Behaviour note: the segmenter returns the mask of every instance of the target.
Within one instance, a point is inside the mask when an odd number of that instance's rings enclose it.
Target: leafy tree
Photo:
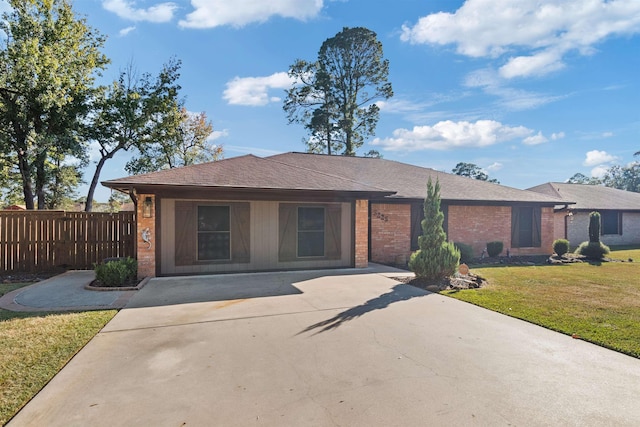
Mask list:
[[[418,239],[419,249],[410,256],[409,267],[419,278],[430,280],[437,280],[453,275],[458,265],[460,258],[460,253],[453,242],[447,242],[447,237],[443,227],[444,215],[441,209],[440,190],[439,180],[434,186],[430,177],[427,184],[427,196],[424,202],[424,218],[421,223],[423,233]]]
[[[469,177],[478,180],[485,181],[493,183],[499,183],[499,181],[495,179],[489,179],[489,176],[478,166],[472,163],[460,162],[451,170],[455,174],[461,176]]]
[[[377,39],[376,33],[363,27],[347,28],[325,41],[320,48],[317,61],[313,62],[298,60],[290,67],[289,75],[296,80],[296,84],[288,91],[283,107],[290,123],[303,123],[310,135],[306,141],[309,152],[326,152],[332,155],[335,151],[343,150],[342,154],[353,156],[358,148],[362,146],[366,138],[374,135],[379,116],[379,107],[373,102],[378,99],[387,99],[393,96],[392,84],[388,81],[389,61],[383,58],[382,44]]]
[[[370,158],[375,158],[382,159],[383,157],[383,155],[379,152],[376,150],[370,150],[364,154],[363,157]]]
[[[603,183],[600,179],[593,177],[588,177],[581,173],[576,173],[566,181],[567,183],[574,184],[578,184],[599,185]]]
[[[87,24],[85,19],[77,19],[68,0],[8,0],[12,10],[3,14],[0,29],[3,33],[2,41],[4,45],[0,52],[0,152],[15,162],[20,177],[25,205],[29,209],[35,209],[34,200],[37,196],[37,208],[44,209],[46,204],[46,187],[50,177],[47,171],[47,163],[53,150],[58,156],[82,151],[78,130],[89,112],[88,100],[92,97],[95,77],[109,62],[100,51],[104,43],[104,38]]]
[[[640,192],[640,162],[634,162],[627,166],[616,165],[609,168],[605,174],[602,180],[605,186],[619,189],[634,192]]]
[[[123,204],[127,203],[132,199],[128,196],[121,192],[112,190],[112,191],[108,200],[109,208],[110,212],[119,212]]]
[[[82,183],[82,174],[80,169],[86,165],[84,162],[77,164],[73,164],[65,163],[66,157],[60,153],[53,152],[45,165],[46,166],[47,182],[45,186],[45,205],[46,209],[60,209],[67,210],[72,207],[77,196],[76,188]]]
[[[88,190],[86,209],[87,213],[92,210],[94,193],[104,164],[118,152],[122,150],[126,151],[133,148],[143,152],[149,144],[165,140],[174,134],[180,122],[180,102],[177,95],[181,87],[177,83],[181,63],[177,60],[172,60],[164,66],[156,78],[147,73],[138,79],[132,65],[120,73],[119,78],[95,100],[95,114],[88,128],[89,135],[99,146],[100,159],[96,162],[96,168]]]
[[[186,108],[182,108],[179,114],[180,120],[178,126],[170,131],[166,137],[139,147],[140,155],[128,162],[125,168],[129,173],[135,174],[144,173],[218,160],[223,154],[222,146],[212,144],[208,139],[214,130],[204,111],[198,114],[189,113]]]

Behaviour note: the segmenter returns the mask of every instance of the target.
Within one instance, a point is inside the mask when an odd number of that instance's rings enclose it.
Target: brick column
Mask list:
[[[368,267],[368,200],[356,200],[355,203],[355,251],[355,268],[364,268]]]
[[[138,278],[149,277],[156,277],[156,214],[156,199],[154,195],[148,194],[137,194],[137,210],[136,214],[137,222],[137,238],[136,242],[137,246]],[[152,204],[151,213],[151,217],[147,218],[144,215],[144,209],[145,201],[151,197]]]

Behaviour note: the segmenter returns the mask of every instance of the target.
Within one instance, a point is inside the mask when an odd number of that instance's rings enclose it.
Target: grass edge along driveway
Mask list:
[[[611,252],[610,258],[625,259],[633,258],[636,262],[605,262],[598,264],[581,263],[566,265],[520,266],[474,268],[473,272],[487,279],[490,285],[477,290],[443,291],[442,294],[520,319],[635,357],[640,358],[640,267],[640,249]]]
[[[14,312],[0,309],[0,425],[4,425],[50,381],[68,362],[79,351],[115,316],[117,310],[54,313],[32,313]],[[29,285],[30,283],[0,285],[0,296],[23,286]]]

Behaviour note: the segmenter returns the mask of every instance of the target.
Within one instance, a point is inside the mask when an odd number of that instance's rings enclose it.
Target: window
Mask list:
[[[325,255],[325,211],[324,207],[298,207],[297,234],[297,257],[320,257]]]
[[[418,204],[411,204],[411,251],[419,250],[419,243],[418,245],[419,237],[423,234],[422,225],[421,223],[424,218],[424,203]],[[448,236],[448,205],[441,205],[441,210],[443,213],[444,217],[442,226],[444,231]]]
[[[229,260],[231,256],[230,244],[231,240],[230,231],[230,206],[198,206],[197,211],[197,233],[198,247],[197,258],[199,261],[208,260]]]
[[[618,211],[600,211],[601,217],[601,225],[602,223],[601,232],[602,235],[622,235],[622,212]]]
[[[511,246],[515,248],[534,247],[541,247],[541,235],[540,231],[541,225],[541,209],[538,207],[512,207],[512,239]]]

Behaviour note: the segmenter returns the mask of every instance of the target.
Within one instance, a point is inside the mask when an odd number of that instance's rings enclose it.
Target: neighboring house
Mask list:
[[[365,267],[369,261],[391,264],[403,264],[417,245],[428,178],[440,182],[442,205],[449,240],[470,244],[478,257],[489,241],[500,240],[512,255],[550,254],[553,240],[553,208],[560,202],[556,197],[507,187],[393,161],[381,159],[293,153],[288,153],[264,158],[251,155],[102,182],[105,186],[135,195],[137,202],[139,272],[141,276],[318,268]]]
[[[590,212],[596,211],[601,214],[601,241],[607,245],[640,245],[640,193],[630,192],[613,188],[596,185],[560,183],[550,182],[528,189],[532,191],[573,202],[575,204],[558,204],[555,209],[555,215],[554,238],[564,238],[570,241],[572,246],[576,246],[585,241],[589,240],[588,229]]]

